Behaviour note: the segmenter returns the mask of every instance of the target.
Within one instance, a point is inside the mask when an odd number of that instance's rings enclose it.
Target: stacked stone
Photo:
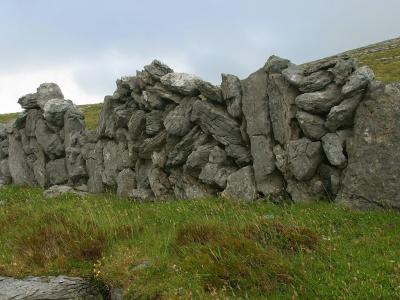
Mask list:
[[[367,67],[358,68],[355,61],[347,57],[337,57],[304,66],[298,66],[291,63],[287,60],[276,57],[271,57],[264,68],[268,76],[267,85],[269,100],[270,117],[276,144],[273,149],[276,160],[276,165],[283,175],[286,183],[286,189],[294,202],[311,201],[329,195],[334,199],[338,193],[341,185],[342,172],[347,165],[346,141],[353,135],[354,114],[368,87],[374,78],[373,72]]]
[[[83,115],[70,100],[65,100],[60,88],[55,83],[44,83],[38,87],[37,92],[21,97],[18,102],[25,110],[19,116],[16,121],[8,126],[9,157],[8,159],[10,174],[13,184],[28,185],[37,185],[45,187],[63,184],[68,184],[72,186],[77,186],[86,182],[87,174],[85,165],[78,142],[80,136],[85,127]]]
[[[113,95],[106,97],[97,130],[97,141],[93,141],[85,152],[87,168],[89,175],[89,191],[98,192],[107,187],[116,188],[119,196],[144,199],[153,198],[195,198],[211,196],[224,191],[231,176],[238,172],[250,177],[249,185],[241,196],[250,200],[256,197],[252,170],[242,169],[251,164],[252,160],[247,142],[247,135],[245,131],[245,124],[241,109],[242,94],[240,80],[232,75],[222,75],[222,86],[215,86],[193,75],[182,73],[174,73],[172,69],[159,61],[155,60],[142,71],[138,71],[136,76],[123,78],[117,81],[117,88]],[[227,189],[226,194],[232,193]]]
[[[9,145],[7,131],[7,126],[4,124],[0,124],[0,186],[8,184],[10,184],[12,180],[9,168],[8,158],[9,154],[8,155],[9,149],[8,151]]]

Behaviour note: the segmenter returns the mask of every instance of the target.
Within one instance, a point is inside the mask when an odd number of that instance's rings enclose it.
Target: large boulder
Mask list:
[[[339,194],[338,201],[352,207],[364,209],[382,207],[400,209],[400,178],[398,174],[400,167],[399,153],[400,149],[400,89],[392,85],[383,85],[374,83],[364,101],[360,103],[355,115],[354,128],[354,134],[347,148],[348,158],[348,164]]]

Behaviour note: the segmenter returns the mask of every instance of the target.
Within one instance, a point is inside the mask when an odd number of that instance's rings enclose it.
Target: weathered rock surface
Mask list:
[[[32,300],[55,299],[74,299],[93,300],[102,299],[102,295],[98,289],[86,280],[80,278],[61,276],[56,277],[28,277],[24,279],[16,279],[8,277],[0,277],[0,299],[5,300]]]
[[[339,87],[334,84],[330,84],[325,90],[316,92],[309,93],[305,93],[298,96],[295,101],[298,107],[305,111],[312,113],[319,114],[323,114],[329,112],[332,107],[340,103],[342,99],[341,91]]]
[[[183,95],[192,96],[199,94],[198,87],[198,83],[201,79],[195,75],[184,73],[170,73],[161,77],[161,83],[170,90],[174,91]]]
[[[344,154],[344,140],[342,137],[335,133],[328,133],[321,139],[323,148],[326,156],[329,161],[331,165],[341,168],[343,168],[346,166],[347,160],[346,156]]]
[[[313,140],[318,140],[328,132],[325,128],[325,120],[319,116],[308,113],[304,111],[299,110],[296,114],[296,117],[298,121],[299,125],[306,137],[307,137]]]
[[[123,169],[118,175],[116,180],[117,184],[117,195],[120,197],[129,197],[131,191],[136,188],[136,176],[135,172],[130,169]]]
[[[254,174],[253,168],[251,166],[247,166],[233,173],[228,177],[227,182],[227,188],[223,191],[222,196],[228,198],[239,199],[249,201],[255,200],[257,197],[257,191],[255,183]]]
[[[366,88],[370,82],[374,79],[374,74],[372,70],[367,66],[363,66],[363,67],[358,68],[349,78],[345,85],[343,86],[342,91],[343,95],[348,95]]]
[[[221,86],[222,96],[227,105],[227,110],[230,115],[235,118],[241,117],[242,113],[242,107],[241,109],[242,101],[242,91],[241,84],[239,78],[233,75],[227,74],[222,74],[222,82]]]
[[[339,105],[332,107],[326,119],[325,126],[330,132],[334,132],[338,129],[349,128],[353,126],[354,114],[355,111],[362,98],[361,93],[352,97],[344,99]]]
[[[84,196],[88,194],[87,192],[77,190],[69,186],[63,185],[55,185],[51,187],[43,192],[43,196],[46,198],[56,198],[61,196],[65,194],[71,194],[80,196]],[[1,296],[1,292],[0,294]]]

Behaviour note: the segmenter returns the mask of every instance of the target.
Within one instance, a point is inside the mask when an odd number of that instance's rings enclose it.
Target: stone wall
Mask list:
[[[273,55],[262,68],[243,80],[229,74],[222,74],[221,86],[216,86],[190,74],[176,73],[168,66],[156,60],[135,75],[117,80],[117,88],[112,96],[106,96],[96,132],[85,130],[83,115],[71,101],[65,100],[57,84],[42,84],[35,93],[24,96],[18,101],[25,110],[13,124],[0,127],[0,181],[7,184],[39,185],[46,188],[57,185],[67,185],[78,191],[99,193],[109,188],[115,189],[119,196],[135,199],[191,199],[218,195],[251,201],[260,198],[268,198],[273,201],[305,202],[329,198],[357,207],[375,206],[400,208],[400,181],[397,176],[400,165],[398,158],[400,138],[399,86],[395,84],[386,86],[374,81],[374,73],[367,67],[358,67],[355,61],[343,55],[300,66]]]

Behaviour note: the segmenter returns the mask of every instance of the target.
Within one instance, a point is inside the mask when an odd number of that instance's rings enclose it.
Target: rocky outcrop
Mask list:
[[[104,299],[98,289],[87,281],[80,278],[61,276],[57,277],[28,277],[24,279],[17,279],[6,277],[0,277],[0,299],[7,300],[30,300],[53,299],[76,299],[91,300]]]
[[[220,87],[193,75],[175,72],[157,59],[137,73],[117,80],[115,93],[105,97],[97,131],[93,132],[85,130],[83,115],[71,101],[65,99],[59,87],[53,83],[42,84],[35,93],[21,97],[19,102],[25,110],[12,124],[0,126],[0,184],[11,183],[47,187],[56,186],[47,193],[53,194],[79,191],[97,193],[114,188],[119,196],[138,200],[203,198],[220,194],[226,197],[251,201],[263,197],[280,202],[286,195],[294,202],[307,202],[323,198],[336,199],[356,207],[400,207],[396,159],[398,136],[398,112],[399,90],[396,84],[384,86],[375,82],[373,72],[367,67],[358,67],[355,61],[346,56],[338,56],[299,66],[273,55],[263,67],[243,80],[229,74],[223,74]]]

